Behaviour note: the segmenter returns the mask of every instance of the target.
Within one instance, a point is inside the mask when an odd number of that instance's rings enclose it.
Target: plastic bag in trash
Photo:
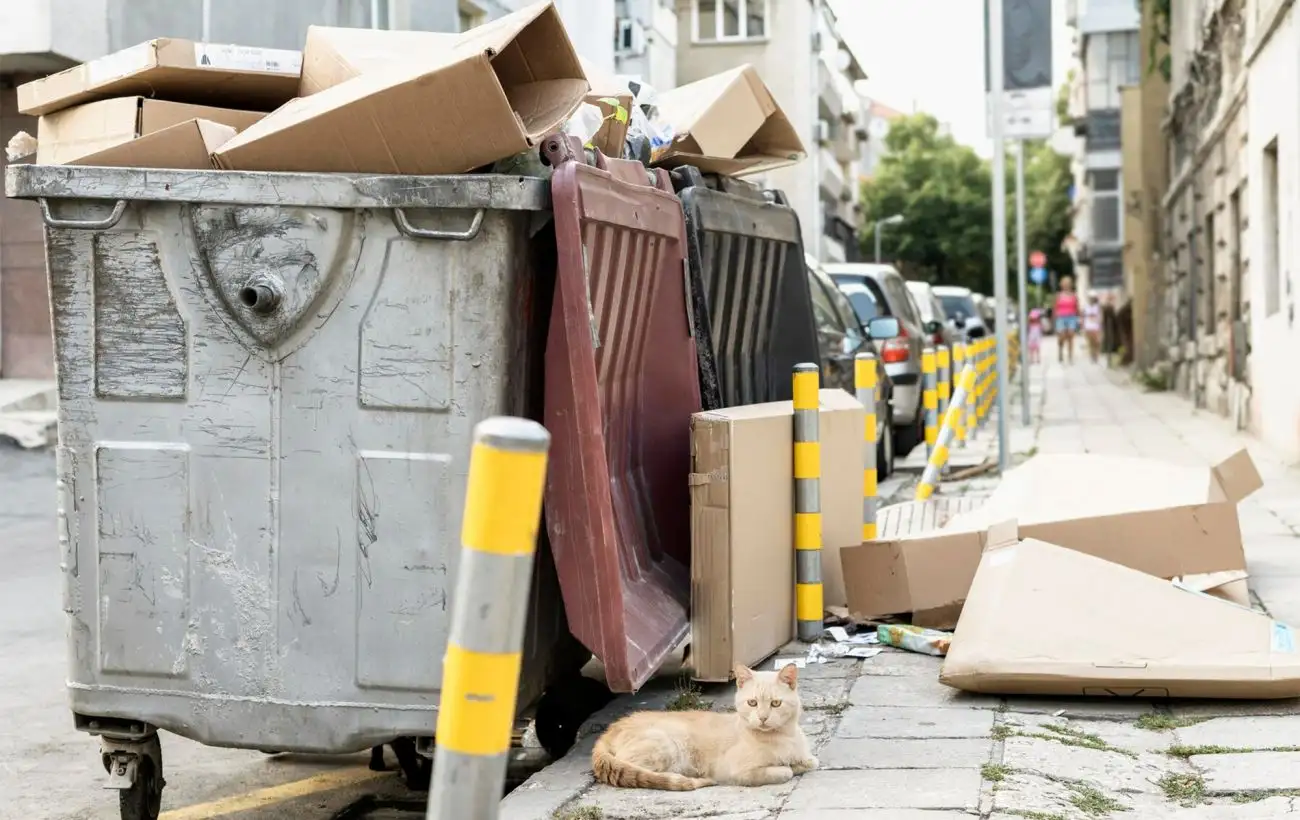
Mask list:
[[[909,625],[881,625],[876,628],[879,643],[919,653],[940,656],[947,654],[952,638],[952,633]]]
[[[629,89],[633,95],[633,105],[629,115],[630,120],[626,142],[627,146],[625,156],[648,165],[653,155],[671,143],[675,135],[671,127],[660,119],[657,104],[657,94],[653,87],[633,77],[624,77]]]
[[[592,104],[583,102],[565,124],[562,130],[566,134],[579,137],[583,145],[589,147],[593,138],[600,129],[605,119],[600,108]]]

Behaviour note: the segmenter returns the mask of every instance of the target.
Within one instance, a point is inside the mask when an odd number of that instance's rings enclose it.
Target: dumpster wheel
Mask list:
[[[577,674],[551,684],[543,694],[536,707],[534,725],[538,741],[548,754],[555,760],[562,758],[576,743],[579,728],[586,720],[613,700],[615,696],[601,681]]]
[[[143,741],[117,741],[104,737],[103,763],[110,776],[108,788],[118,790],[120,820],[157,820],[161,812],[161,797],[165,782],[163,776],[161,748],[157,735],[153,734]]]

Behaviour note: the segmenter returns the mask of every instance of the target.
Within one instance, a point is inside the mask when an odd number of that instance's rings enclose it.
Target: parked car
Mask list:
[[[996,311],[994,299],[984,294],[975,292],[971,295],[973,295],[983,323],[990,333],[996,332]]]
[[[875,411],[877,422],[877,477],[882,480],[892,474],[895,457],[895,443],[892,400],[894,391],[893,384],[879,347],[899,335],[899,322],[888,314],[872,313],[864,320],[846,294],[842,292],[824,271],[809,256],[807,263],[815,319],[822,350],[822,384],[826,387],[840,387],[856,395],[856,355],[873,347],[876,353],[878,387]]]
[[[864,316],[891,316],[899,321],[898,335],[880,345],[880,358],[893,384],[892,420],[894,427],[894,444],[898,455],[903,458],[924,439],[924,414],[922,406],[921,373],[921,356],[927,334],[935,333],[936,327],[926,327],[902,277],[894,267],[884,264],[850,263],[826,265],[825,270],[849,299],[860,319]],[[870,300],[863,296],[864,290],[872,296]],[[868,304],[875,312],[867,315]]]
[[[909,293],[913,296],[922,318],[924,324],[929,325],[933,322],[939,326],[939,331],[928,336],[932,344],[950,347],[962,337],[951,325],[949,316],[931,283],[913,280],[906,283]]]
[[[951,326],[967,341],[982,338],[990,334],[988,328],[984,323],[982,315],[971,290],[961,286],[936,285],[933,289],[944,308]]]

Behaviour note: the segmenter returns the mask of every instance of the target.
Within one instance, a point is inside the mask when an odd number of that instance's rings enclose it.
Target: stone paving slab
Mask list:
[[[1280,717],[1265,717],[1245,716],[1216,718],[1190,726],[1177,729],[1175,733],[1181,745],[1197,747],[1213,746],[1234,749],[1267,749],[1290,748],[1300,750],[1300,715]]]
[[[854,705],[913,707],[945,707],[998,709],[1001,705],[1001,698],[963,692],[944,685],[937,680],[937,668],[935,676],[922,676],[905,678],[894,676],[864,676],[854,682],[849,693],[849,702]]]
[[[1108,789],[1125,793],[1159,793],[1158,780],[1176,769],[1173,759],[1163,755],[1148,754],[1131,756],[1117,752],[1066,745],[1060,742],[1032,737],[1011,737],[1005,741],[1002,763],[1018,771],[1036,773],[1051,779],[1087,781]]]
[[[782,811],[780,815],[780,820],[971,820],[979,815],[974,812],[935,810],[889,809],[843,809],[839,810]]]
[[[818,753],[821,768],[826,770],[845,769],[927,769],[978,768],[990,760],[990,741],[986,738],[933,738],[929,739],[865,738],[856,739],[833,737],[828,740]]]
[[[786,805],[786,811],[822,811],[838,809],[978,809],[981,778],[979,769],[966,769],[880,769],[869,771],[816,771],[803,775]]]
[[[986,738],[992,735],[994,713],[986,709],[886,707],[867,707],[851,706],[845,710],[835,734],[839,738]]]
[[[1189,759],[1193,766],[1204,773],[1207,794],[1231,794],[1241,792],[1300,790],[1300,752],[1253,752],[1251,753],[1194,755]]]

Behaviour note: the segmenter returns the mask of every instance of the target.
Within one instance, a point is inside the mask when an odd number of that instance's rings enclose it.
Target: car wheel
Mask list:
[[[893,472],[895,452],[895,431],[893,425],[892,408],[887,408],[887,418],[881,433],[881,440],[878,445],[877,460],[877,480],[882,481],[890,477]]]

